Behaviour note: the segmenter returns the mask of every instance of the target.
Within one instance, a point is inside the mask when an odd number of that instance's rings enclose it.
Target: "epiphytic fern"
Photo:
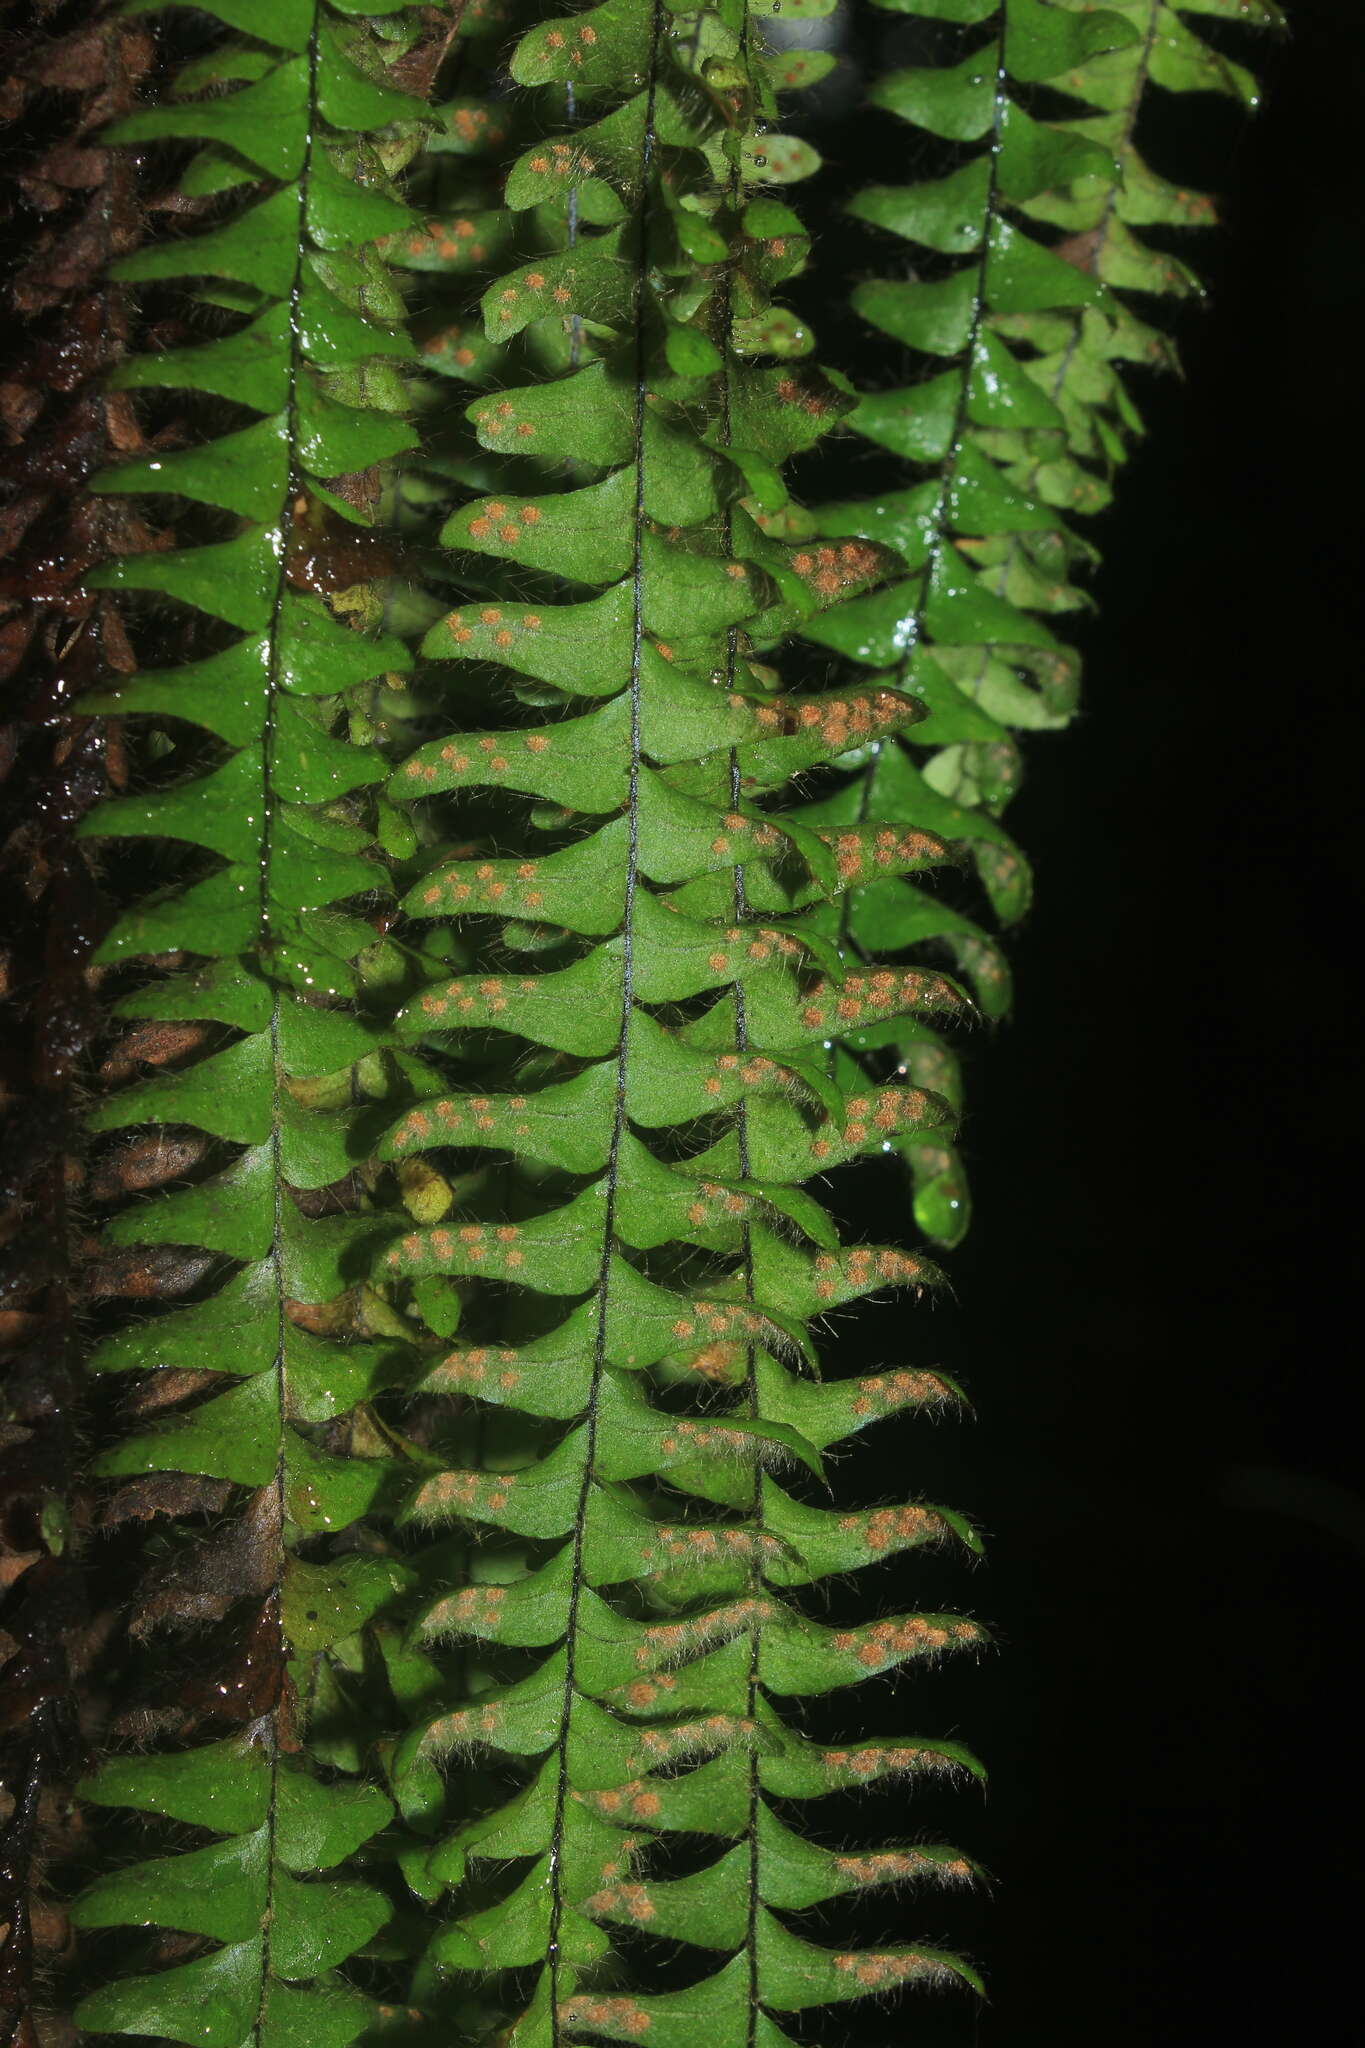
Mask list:
[[[819,611],[886,572],[884,552],[859,540],[812,550],[779,473],[848,409],[837,382],[783,362],[795,324],[769,301],[805,249],[797,218],[755,187],[810,160],[800,145],[762,134],[775,70],[740,8],[681,13],[613,0],[528,31],[511,60],[541,128],[507,172],[505,209],[468,216],[499,268],[481,296],[484,358],[498,384],[469,409],[481,445],[502,459],[497,493],[466,504],[445,527],[467,594],[428,634],[423,652],[451,664],[444,727],[393,778],[445,846],[404,900],[410,916],[455,921],[465,959],[399,1022],[451,1061],[449,1086],[405,1112],[383,1149],[455,1176],[465,1154],[503,1162],[463,1181],[457,1207],[387,1252],[393,1277],[456,1279],[467,1297],[459,1344],[426,1375],[427,1388],[467,1397],[451,1419],[446,1468],[414,1495],[413,1520],[478,1533],[447,1545],[451,1583],[421,1614],[428,1641],[465,1644],[441,1710],[425,1712],[396,1776],[454,1752],[473,1756],[465,1819],[428,1857],[430,1876],[464,1885],[431,1953],[436,1968],[492,1977],[483,1999],[527,2043],[582,2034],[681,2042],[702,2021],[728,2041],[780,2038],[770,2016],[967,1968],[926,1947],[831,1951],[786,1918],[850,1888],[968,1871],[949,1849],[844,1857],[794,1832],[795,1802],[888,1774],[955,1767],[959,1751],[897,1733],[835,1751],[803,1737],[794,1702],[982,1639],[959,1615],[906,1614],[840,1630],[817,1621],[799,1590],[902,1547],[969,1530],[953,1515],[922,1505],[847,1514],[807,1503],[772,1476],[883,1413],[949,1398],[941,1378],[907,1370],[824,1387],[809,1377],[811,1319],[867,1291],[932,1282],[932,1268],[901,1246],[846,1245],[804,1184],[902,1131],[943,1127],[946,1106],[915,1086],[843,1093],[823,1072],[821,1050],[840,1018],[960,1010],[954,986],[928,970],[851,976],[818,911],[869,880],[931,870],[949,855],[935,833],[879,821],[831,829],[789,796],[792,779],[922,715],[896,690],[788,694],[762,655]],[[618,1970],[612,1925],[699,1950],[676,1990]],[[513,566],[478,587],[470,557]],[[577,125],[557,126],[572,84]]]
[[[1048,0],[876,0],[898,15],[921,16],[936,63],[891,71],[873,84],[871,101],[893,119],[884,132],[888,173],[909,155],[943,173],[919,184],[874,184],[848,197],[848,212],[884,235],[876,259],[894,256],[894,235],[916,264],[908,278],[864,280],[851,293],[855,312],[907,356],[908,382],[865,392],[848,425],[918,479],[862,497],[822,508],[823,532],[869,538],[895,550],[907,573],[812,624],[809,636],[921,699],[931,715],[909,735],[883,746],[831,801],[831,818],[915,820],[970,849],[994,918],[1009,926],[1025,913],[1032,884],[1026,859],[999,821],[1023,769],[1015,734],[1064,726],[1078,701],[1079,658],[1058,627],[1088,600],[1072,578],[1096,553],[1068,520],[1103,509],[1140,417],[1122,379],[1124,364],[1170,365],[1174,346],[1127,301],[1197,290],[1193,272],[1164,245],[1148,246],[1140,230],[1200,227],[1216,217],[1212,200],[1153,174],[1136,149],[1138,118],[1152,87],[1256,99],[1250,74],[1199,39],[1181,13],[1216,15],[1263,27],[1282,18],[1266,0],[1194,0],[1187,9],[1141,0],[1110,8]],[[859,951],[894,954],[932,941],[968,980],[984,1016],[1001,1017],[1010,1005],[1009,965],[991,934],[950,902],[921,889],[876,884],[851,898],[840,932]],[[938,1243],[956,1243],[970,1216],[965,1174],[953,1148],[935,1138],[901,1144],[913,1171],[920,1226]],[[836,1057],[833,1072],[846,1081],[890,1042],[908,1075],[961,1099],[952,1051],[923,1026],[862,1037]]]
[[[92,1468],[154,1532],[133,1602],[115,1751],[86,1781],[99,1873],[73,1910],[89,1950],[82,2027],[232,2048],[342,2048],[360,2035],[557,2044],[578,2037],[777,2048],[790,2015],[912,1983],[978,1983],[964,1959],[925,1941],[838,1945],[840,1895],[972,1877],[970,1857],[931,1839],[851,1849],[819,1833],[825,1794],[980,1769],[959,1745],[906,1731],[883,1685],[852,1739],[816,1740],[805,1703],[985,1640],[966,1615],[882,1612],[870,1567],[900,1551],[978,1541],[961,1515],[924,1501],[830,1505],[823,1454],[877,1419],[954,1402],[947,1377],[909,1362],[842,1377],[824,1342],[829,1311],[938,1277],[912,1243],[847,1243],[830,1215],[841,1167],[894,1148],[913,1165],[920,1230],[950,1244],[965,1225],[953,1055],[938,1026],[1006,1004],[1004,954],[941,884],[968,860],[1003,922],[1026,907],[1028,869],[998,817],[1019,776],[1013,731],[1065,722],[1077,662],[1048,622],[1078,604],[1067,515],[1099,508],[1136,418],[1115,365],[1168,353],[1118,294],[1182,288],[1184,269],[1133,232],[1208,212],[1145,171],[1133,142],[1146,85],[1248,90],[1160,0],[920,0],[891,9],[966,32],[943,64],[888,75],[873,99],[949,151],[935,181],[862,191],[851,211],[917,249],[922,275],[855,288],[855,309],[930,372],[891,392],[812,363],[819,325],[773,298],[806,267],[808,235],[777,189],[819,167],[811,145],[777,126],[777,91],[818,81],[829,59],[766,48],[767,5],[610,0],[559,19],[522,0],[422,11],[342,0],[210,0],[228,35],[186,32],[170,90],[111,137],[160,161],[186,143],[177,205],[199,219],[121,266],[155,309],[165,280],[200,331],[124,366],[154,451],[102,476],[105,493],[177,503],[176,530],[90,579],[125,596],[138,648],[176,651],[86,706],[130,715],[136,784],[86,828],[121,878],[158,883],[100,949],[131,1061],[157,1067],[91,1108],[91,1134],[119,1133],[100,1169],[128,1291],[187,1304],[103,1333],[90,1364],[139,1388]],[[791,494],[849,432],[913,472],[813,511]],[[131,1864],[100,1815],[151,1814],[167,1853]],[[101,1928],[153,1927],[131,1977],[115,1975]],[[829,1619],[832,1582],[868,1571],[859,1617]],[[408,212],[389,187],[426,135]],[[1200,11],[1271,20],[1270,6],[1207,0]],[[785,20],[831,13],[831,0],[786,0]]]
[[[101,701],[159,731],[142,790],[105,805],[90,822],[101,841],[145,837],[194,849],[172,886],[121,919],[99,950],[104,963],[194,958],[187,972],[133,981],[116,1013],[192,1029],[193,1062],[113,1093],[92,1114],[93,1130],[159,1129],[177,1186],[127,1204],[109,1225],[114,1244],[198,1248],[201,1300],[106,1338],[89,1361],[96,1372],[160,1370],[166,1414],[101,1452],[94,1471],[109,1478],[173,1472],[229,1484],[231,1521],[198,1558],[167,1570],[137,1632],[224,1620],[223,1661],[149,1718],[177,1747],[108,1760],[85,1784],[87,1798],[209,1831],[203,1847],[107,1870],[76,1902],[77,1926],[163,1928],[147,1960],[190,1959],[92,1991],[77,2010],[84,2028],[211,2044],[345,2043],[365,2025],[367,2006],[331,1974],[391,1913],[385,1894],[363,1881],[310,1883],[382,1828],[391,1807],[376,1787],[326,1782],[308,1761],[302,1734],[325,1679],[325,1653],[393,1595],[401,1570],[367,1546],[337,1552],[336,1538],[391,1493],[395,1464],[357,1404],[401,1370],[402,1348],[376,1341],[357,1295],[376,1225],[366,1197],[366,1101],[402,1084],[365,1009],[376,916],[388,892],[368,796],[386,772],[382,752],[347,735],[380,717],[386,673],[409,666],[401,644],[358,631],[306,587],[308,554],[330,516],[365,525],[371,468],[410,442],[410,428],[388,410],[384,365],[408,354],[398,301],[367,244],[406,218],[384,186],[396,131],[423,107],[382,81],[384,45],[351,8],[225,0],[211,11],[250,41],[218,40],[189,63],[164,103],[124,118],[112,139],[150,147],[181,136],[201,144],[184,173],[185,190],[226,195],[215,226],[138,252],[120,266],[128,282],[197,279],[200,302],[244,316],[228,335],[130,361],[117,379],[125,388],[205,394],[234,408],[224,435],[105,471],[96,488],[185,500],[200,544],[119,558],[90,581],[188,606],[212,623],[209,651],[180,669],[143,672]],[[232,1733],[180,1747],[215,1724]]]

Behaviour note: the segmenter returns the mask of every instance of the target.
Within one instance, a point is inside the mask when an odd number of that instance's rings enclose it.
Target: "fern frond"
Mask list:
[[[139,250],[117,268],[131,285],[195,279],[200,300],[243,316],[222,338],[129,361],[119,383],[231,400],[240,422],[218,437],[104,471],[98,489],[180,501],[201,544],[122,557],[89,579],[99,587],[148,593],[199,616],[210,651],[180,668],[140,673],[98,701],[163,733],[156,785],[101,805],[84,827],[99,841],[146,839],[188,848],[176,886],[137,905],[106,937],[98,957],[127,983],[116,1010],[167,1032],[188,1024],[196,1058],[113,1092],[91,1115],[95,1131],[193,1132],[197,1177],[126,1204],[107,1233],[121,1247],[194,1247],[213,1283],[201,1300],[107,1336],[90,1359],[94,1372],[160,1374],[157,1420],[102,1451],[93,1468],[104,1479],[178,1473],[226,1483],[234,1502],[221,1572],[188,1567],[194,1531],[177,1532],[181,1580],[146,1611],[144,1632],[169,1613],[192,1627],[224,1617],[238,1633],[225,1662],[160,1711],[160,1726],[192,1744],[206,1724],[238,1728],[222,1741],[106,1760],[84,1784],[86,1798],[203,1831],[204,1846],[106,1870],[73,1906],[77,1926],[161,1928],[145,1959],[191,1957],[118,1980],[85,1996],[77,2016],[84,2029],[235,2048],[246,2042],[341,2048],[367,2025],[370,2003],[334,1973],[392,1914],[385,1890],[364,1878],[320,1879],[387,1824],[392,1803],[376,1786],[334,1781],[308,1757],[309,1718],[334,1652],[403,1587],[406,1569],[383,1543],[338,1549],[334,1537],[397,1499],[398,1466],[356,1406],[406,1370],[404,1346],[380,1342],[356,1306],[371,1244],[393,1230],[369,1200],[375,1101],[404,1086],[366,997],[376,949],[375,912],[391,894],[368,797],[387,772],[382,752],[348,738],[347,722],[376,716],[410,658],[399,641],[352,625],[307,588],[306,560],[326,524],[366,525],[374,498],[370,473],[412,442],[383,370],[411,353],[374,241],[407,219],[384,170],[410,151],[422,104],[384,82],[385,48],[357,13],[304,0],[221,0],[207,11],[252,41],[217,40],[164,100],[115,123],[110,139],[147,148],[188,139],[187,189],[223,193],[213,227]],[[378,599],[353,587],[348,606],[371,623]]]
[[[175,79],[109,137],[176,167],[183,232],[131,251],[120,286],[191,313],[113,377],[148,429],[97,487],[176,523],[89,577],[165,655],[83,706],[132,721],[135,780],[82,823],[94,858],[152,886],[103,938],[97,965],[126,1035],[115,1086],[88,1111],[122,1295],[164,1300],[152,1319],[102,1324],[91,1365],[98,1389],[135,1388],[91,1469],[160,1526],[127,1633],[146,1658],[118,1749],[85,1779],[100,1871],[72,1908],[91,1962],[80,2027],[222,2048],[336,2048],[379,2033],[557,2048],[575,2038],[779,2048],[801,2013],[909,1986],[981,1988],[970,1961],[936,1943],[835,1946],[843,1898],[975,1879],[971,1856],[931,1840],[851,1847],[820,1838],[828,1796],[981,1774],[967,1749],[900,1729],[838,1742],[811,1702],[849,1693],[848,1724],[875,1727],[900,1679],[989,1640],[970,1614],[881,1609],[877,1566],[981,1549],[970,1520],[937,1500],[830,1504],[825,1455],[883,1418],[951,1409],[960,1389],[919,1363],[822,1378],[833,1312],[887,1292],[918,1301],[942,1276],[914,1241],[851,1242],[834,1214],[844,1169],[891,1151],[910,1163],[921,1235],[951,1246],[966,1227],[955,1028],[1009,1006],[1009,968],[996,932],[1028,907],[1028,863],[1000,820],[1021,773],[1017,734],[1067,722],[1080,666],[1062,631],[1095,550],[1070,522],[1103,506],[1138,420],[1123,369],[1172,353],[1145,300],[1196,288],[1162,238],[1211,208],[1151,174],[1134,147],[1146,89],[1254,91],[1185,16],[1278,19],[1270,0],[886,0],[944,59],[876,82],[898,177],[908,130],[934,175],[848,198],[900,274],[857,284],[853,308],[907,363],[903,388],[856,390],[783,294],[805,271],[811,241],[787,193],[821,164],[777,97],[830,68],[764,41],[770,0],[605,0],[555,16],[528,0],[470,0],[449,17],[380,0],[206,0]],[[876,494],[811,508],[795,497],[843,438],[875,465]],[[172,1698],[149,1644],[163,1632],[198,1659]],[[107,1815],[145,1814],[155,1852],[130,1862]],[[832,14],[835,0],[782,0],[786,22]],[[146,1929],[121,1976],[108,1929]]]
[[[1128,301],[1196,292],[1194,272],[1141,231],[1206,226],[1214,203],[1154,175],[1133,140],[1148,89],[1221,92],[1254,104],[1251,75],[1210,48],[1166,0],[1127,0],[1113,8],[1044,0],[895,5],[894,11],[959,24],[957,54],[878,78],[870,98],[952,169],[916,185],[874,184],[849,198],[848,212],[896,241],[919,268],[908,279],[864,281],[852,292],[854,310],[905,355],[907,382],[863,395],[848,424],[919,480],[821,509],[821,529],[831,537],[859,536],[896,552],[904,572],[807,627],[806,635],[927,705],[928,720],[873,750],[873,758],[831,801],[832,816],[924,826],[968,847],[991,912],[1006,927],[1024,916],[1032,890],[1028,862],[1000,821],[1022,773],[1016,734],[1064,726],[1076,707],[1081,666],[1064,621],[1090,603],[1080,582],[1097,551],[1069,522],[1103,509],[1140,418],[1123,380],[1124,364],[1171,364],[1173,342]],[[859,891],[841,921],[841,936],[870,959],[929,945],[952,961],[987,1019],[1003,1016],[1011,1000],[1009,965],[993,934],[941,897],[892,881]],[[970,1207],[962,1164],[950,1143],[914,1136],[897,1144],[913,1170],[916,1220],[933,1240],[951,1247],[966,1230]],[[834,1056],[832,1072],[848,1086],[860,1070],[883,1071],[889,1046],[901,1074],[961,1104],[953,1052],[934,1032],[862,1034]],[[1187,9],[1273,26],[1279,9],[1220,2]],[[1062,119],[1053,110],[1062,96],[1076,110]]]
[[[815,1318],[862,1294],[933,1284],[930,1263],[897,1245],[847,1245],[805,1183],[906,1131],[943,1131],[952,1112],[924,1088],[839,1089],[819,1056],[838,1016],[965,1011],[957,986],[928,971],[860,976],[823,934],[844,895],[876,879],[932,871],[953,856],[936,831],[828,818],[796,797],[795,779],[925,715],[902,691],[785,692],[767,655],[884,573],[892,557],[864,541],[807,545],[781,471],[850,410],[843,384],[800,358],[807,339],[771,297],[806,255],[799,218],[765,188],[813,167],[810,149],[768,129],[779,68],[738,6],[671,12],[644,0],[606,4],[530,28],[515,47],[504,211],[479,163],[466,164],[446,240],[470,255],[408,254],[439,277],[481,391],[467,413],[487,460],[453,449],[441,470],[476,491],[445,523],[453,603],[424,639],[435,732],[392,778],[433,855],[403,901],[409,917],[454,923],[461,970],[432,984],[398,1022],[451,1077],[392,1126],[384,1156],[425,1160],[453,1186],[478,1161],[465,1201],[385,1254],[390,1282],[446,1280],[462,1297],[460,1341],[425,1383],[452,1395],[447,1468],[423,1479],[409,1510],[451,1575],[419,1621],[449,1684],[395,1756],[394,1780],[458,1757],[450,1805],[475,1807],[426,1858],[430,1881],[461,1886],[418,1985],[418,2002],[445,2011],[444,1976],[470,1973],[518,2043],[596,2036],[680,2040],[704,2022],[727,2044],[783,2038],[773,2017],[919,1980],[976,1982],[966,1963],[926,1947],[836,1953],[791,1919],[846,1890],[971,1868],[948,1849],[842,1858],[800,1840],[772,1806],[888,1774],[959,1768],[961,1753],[925,1742],[826,1751],[799,1731],[797,1701],[983,1642],[964,1615],[909,1614],[840,1630],[804,1610],[798,1589],[922,1542],[976,1540],[960,1517],[927,1505],[850,1515],[807,1504],[781,1468],[821,1470],[820,1447],[897,1408],[952,1398],[941,1378],[913,1371],[824,1388],[803,1371]],[[702,1981],[671,1991],[627,1964],[641,1934],[693,1947]],[[453,284],[469,272],[481,291],[476,325]],[[675,1875],[679,1847],[702,1869]]]

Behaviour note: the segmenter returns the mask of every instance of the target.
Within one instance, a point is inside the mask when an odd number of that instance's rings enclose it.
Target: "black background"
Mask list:
[[[911,1801],[901,1831],[946,1832],[988,1864],[992,1895],[964,1909],[925,1898],[887,1909],[877,1935],[963,1942],[988,1974],[990,2003],[912,1999],[893,2009],[825,2014],[811,2038],[999,2048],[1166,2048],[1215,2041],[1336,2048],[1365,2042],[1360,1988],[1362,1785],[1357,1663],[1365,1566],[1354,1260],[1361,1125],[1353,973],[1360,920],[1358,396],[1362,371],[1357,147],[1365,21],[1347,0],[1298,0],[1290,41],[1254,49],[1267,94],[1254,120],[1205,99],[1165,99],[1152,138],[1159,167],[1221,192],[1225,227],[1191,253],[1211,289],[1177,321],[1186,379],[1137,389],[1150,432],[1095,533],[1106,561],[1090,587],[1099,611],[1076,633],[1087,659],[1084,712],[1069,734],[1035,736],[1009,824],[1037,865],[1037,904],[1014,945],[1016,1016],[970,1049],[967,1145],[978,1210],[967,1244],[948,1260],[955,1293],[912,1347],[965,1379],[977,1406],[973,1422],[899,1437],[868,1477],[963,1505],[983,1522],[990,1558],[966,1594],[999,1643],[982,1665],[912,1681],[881,1721],[961,1736],[989,1762],[990,1791]]]

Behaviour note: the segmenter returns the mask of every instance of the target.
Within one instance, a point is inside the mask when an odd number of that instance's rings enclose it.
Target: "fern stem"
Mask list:
[[[761,2013],[761,1972],[758,1937],[761,1908],[759,1823],[762,1794],[755,1732],[760,1695],[761,1620],[754,1621],[749,1632],[750,1651],[742,1704],[742,1718],[751,1735],[746,1762],[746,1803],[747,1891],[744,1951],[747,1975],[745,2010],[745,2048],[755,2048]],[[725,265],[721,339],[722,445],[733,445],[733,380],[737,261],[734,257]],[[763,1471],[756,1454],[751,1460],[752,1478],[749,1517],[754,1546],[746,1592],[757,1614],[765,1588],[760,1560],[764,1529]],[[757,1349],[750,1340],[746,1347],[741,1411],[756,1425],[761,1419]],[[740,11],[737,29],[739,56],[750,110],[758,100],[753,73],[750,18],[747,5]],[[751,1053],[744,985],[737,979],[732,990],[735,1053],[743,1065]],[[735,1111],[735,1133],[740,1179],[750,1181],[753,1171],[747,1102],[742,1096]],[[752,1311],[756,1298],[752,1229],[747,1219],[742,1223],[739,1266],[745,1304]],[[732,916],[741,931],[750,918],[744,863],[737,862],[733,870]],[[738,747],[729,755],[729,795],[732,812],[738,813],[744,792]],[[725,687],[733,692],[737,679],[738,629],[727,629]],[[737,136],[727,195],[731,207],[738,211],[743,199]],[[724,545],[727,555],[734,551],[734,508],[727,503],[724,516]]]
[[[294,265],[288,293],[285,426],[287,461],[278,527],[276,579],[269,626],[266,682],[263,702],[259,940],[261,961],[272,964],[276,940],[273,927],[271,873],[276,817],[275,773],[278,739],[281,632],[286,591],[286,569],[302,478],[299,466],[299,382],[302,371],[301,296],[307,237],[308,200],[316,124],[319,56],[317,0],[307,42],[308,90],[304,154],[298,177]],[[277,1626],[285,1566],[284,1533],[287,1510],[285,1451],[290,1400],[286,1341],[288,1322],[284,1261],[285,1212],[290,1196],[284,1171],[283,1131],[286,1076],[281,1039],[281,997],[278,985],[272,987],[269,1026],[271,1093],[270,1135],[272,1232],[268,1258],[274,1288],[276,1319],[276,1421],[278,1452],[274,1482],[275,1540],[279,1547],[274,1601]],[[277,1869],[282,1697],[277,1697],[271,1713],[268,1745],[270,1776],[266,1818],[267,1870],[257,2011],[252,2048],[261,2048],[270,1973]],[[281,1631],[277,1650],[282,1668],[287,1648]]]
[[[613,1111],[604,1189],[601,1260],[597,1288],[592,1374],[585,1420],[584,1470],[574,1528],[570,1594],[567,1619],[565,1684],[558,1742],[558,1770],[550,1848],[551,1906],[547,1953],[550,1988],[551,2042],[559,2048],[562,1973],[560,1931],[565,1905],[562,1858],[565,1806],[570,1793],[568,1751],[576,1687],[576,1660],[583,1575],[583,1548],[597,1476],[596,1456],[601,1386],[606,1368],[611,1277],[622,1142],[627,1131],[630,1025],[634,1005],[635,899],[641,885],[639,796],[642,759],[640,664],[644,630],[645,432],[647,385],[644,317],[651,220],[647,202],[654,153],[658,51],[663,19],[661,0],[653,0],[639,174],[643,199],[637,223],[638,244],[633,331],[635,355],[633,401],[634,481],[631,639],[628,689],[629,721],[626,806],[627,842],[622,933],[621,1000]]]

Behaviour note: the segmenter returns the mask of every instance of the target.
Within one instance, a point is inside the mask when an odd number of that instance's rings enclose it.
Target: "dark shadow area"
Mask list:
[[[1349,1663],[1365,1585],[1365,1516],[1351,1335],[1361,1114],[1351,968],[1360,919],[1358,717],[1360,551],[1356,497],[1360,275],[1355,129],[1363,76],[1355,10],[1325,0],[1296,6],[1293,42],[1269,53],[1267,105],[1219,169],[1228,226],[1200,252],[1211,304],[1181,321],[1187,381],[1139,393],[1151,434],[1096,535],[1103,549],[1082,719],[1068,736],[1035,740],[1010,824],[1038,866],[1038,904],[1015,944],[1017,1017],[969,1059],[976,1227],[951,1266],[958,1301],[940,1317],[932,1354],[966,1380],[980,1411],[966,1431],[913,1440],[943,1491],[986,1523],[991,1559],[973,1594],[999,1631],[999,1654],[951,1688],[962,1733],[991,1763],[985,1813],[961,1801],[952,1828],[994,1870],[999,1890],[977,1923],[994,1999],[982,2015],[872,2014],[857,2038],[1055,2048],[1181,2048],[1221,2040],[1344,2048],[1362,2037],[1349,1979],[1358,1942],[1362,1771]],[[916,1935],[938,1909],[908,1908]]]

